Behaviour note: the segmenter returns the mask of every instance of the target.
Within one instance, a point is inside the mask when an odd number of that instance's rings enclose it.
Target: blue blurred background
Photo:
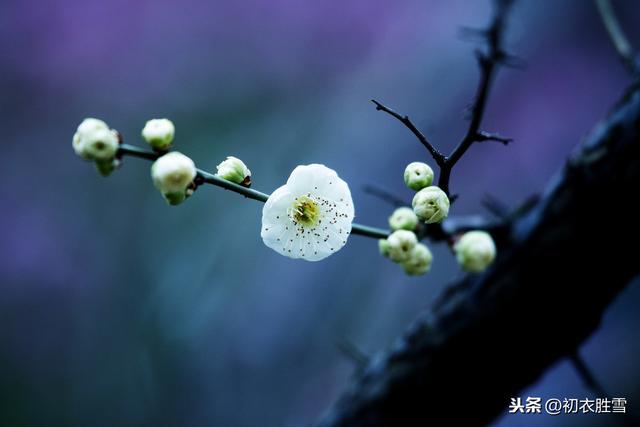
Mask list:
[[[478,81],[472,43],[461,39],[460,27],[485,25],[490,15],[490,1],[254,0],[114,1],[0,1],[0,127],[3,135],[0,184],[0,424],[10,426],[175,426],[307,426],[338,396],[355,367],[335,346],[345,339],[371,354],[386,349],[420,311],[428,307],[445,285],[461,275],[447,247],[432,246],[436,258],[431,273],[423,278],[406,278],[397,266],[379,257],[376,241],[354,235],[342,251],[319,264],[287,259],[264,247],[259,236],[261,204],[206,186],[180,207],[169,207],[150,183],[149,162],[128,158],[117,173],[105,179],[72,153],[71,136],[84,116],[100,117],[124,134],[126,142],[140,144],[139,133],[147,118],[170,117],[176,125],[176,148],[194,158],[200,167],[211,170],[229,154],[242,158],[253,172],[254,188],[269,192],[282,184],[296,165],[319,162],[334,168],[351,186],[358,222],[385,227],[391,206],[363,192],[364,185],[377,185],[408,199],[412,195],[402,184],[402,172],[407,162],[427,159],[424,149],[396,121],[376,111],[369,100],[374,97],[411,116],[438,146],[450,151],[465,131],[465,111]],[[510,49],[528,62],[525,69],[500,72],[483,128],[516,138],[510,147],[489,143],[474,147],[455,170],[451,188],[461,195],[452,214],[482,213],[481,200],[488,193],[513,206],[541,190],[582,138],[622,93],[629,80],[611,48],[591,0],[540,1],[521,0],[514,11],[508,37]],[[613,397],[627,397],[631,409],[640,401],[639,284],[635,283],[617,299],[581,352]],[[562,361],[520,396],[585,398],[590,395],[568,362]],[[615,416],[510,417],[504,416],[496,425],[615,425]],[[640,2],[618,0],[615,4],[631,40],[640,41]],[[521,331],[535,341],[537,334],[565,332],[560,324],[556,331]]]

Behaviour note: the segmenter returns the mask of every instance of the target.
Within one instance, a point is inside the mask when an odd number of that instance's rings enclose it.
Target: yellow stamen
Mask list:
[[[311,198],[307,196],[301,196],[296,198],[290,212],[291,218],[298,224],[306,226],[314,226],[318,221],[320,217],[320,210],[318,204]]]

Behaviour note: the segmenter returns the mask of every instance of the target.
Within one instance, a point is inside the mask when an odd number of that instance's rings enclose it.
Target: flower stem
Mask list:
[[[233,183],[201,169],[197,169],[198,176],[202,178],[202,182],[217,186],[242,195],[247,198],[262,202],[266,202],[269,196],[268,194]],[[129,156],[154,161],[164,153],[147,150],[128,144],[121,144],[116,155],[120,158],[124,156]],[[388,230],[359,224],[353,222],[351,233],[354,234],[374,238],[385,238],[390,234]]]

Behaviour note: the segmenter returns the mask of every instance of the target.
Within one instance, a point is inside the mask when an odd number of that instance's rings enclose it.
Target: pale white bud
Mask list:
[[[464,270],[477,273],[485,270],[493,261],[496,255],[496,248],[493,239],[487,232],[481,231],[471,231],[462,235],[459,240],[455,243],[454,248],[458,262]]]
[[[183,201],[187,194],[188,187],[193,181],[197,174],[194,162],[188,157],[178,152],[170,152],[157,159],[152,166],[151,171],[152,178],[155,186],[165,197],[170,204],[177,204]]]
[[[105,160],[112,159],[115,155],[118,148],[119,141],[118,134],[115,130],[111,130],[104,121],[93,118],[86,118],[78,127],[76,132],[73,137],[73,147],[76,154],[87,160]]]
[[[402,262],[408,260],[411,254],[411,252],[418,242],[416,235],[413,232],[405,230],[396,230],[387,238],[388,246],[388,257],[395,262]]]
[[[80,124],[77,129],[77,132],[81,134],[81,135],[85,135],[98,129],[108,129],[108,125],[102,120],[94,118],[85,118]]]
[[[402,266],[406,274],[411,275],[422,275],[429,271],[432,263],[433,257],[431,252],[427,246],[421,243],[417,243],[410,254],[409,259],[401,263]]]
[[[438,186],[429,186],[417,192],[413,199],[412,203],[413,209],[418,218],[427,223],[438,223],[447,217],[449,211],[450,203],[449,199],[446,194]]]
[[[412,231],[415,229],[418,223],[418,218],[412,209],[407,207],[401,207],[397,208],[389,218],[388,222],[391,229],[395,231],[401,229]]]
[[[230,156],[217,166],[217,175],[226,180],[240,184],[248,187],[251,183],[251,172],[241,159],[231,156]]]
[[[404,175],[404,181],[407,187],[416,191],[420,190],[431,185],[434,178],[434,174],[432,168],[426,164],[421,162],[412,162],[405,168]]]
[[[167,150],[171,145],[174,138],[175,130],[174,124],[168,119],[164,118],[162,119],[154,119],[147,121],[142,131],[142,136],[153,148],[161,150]]]

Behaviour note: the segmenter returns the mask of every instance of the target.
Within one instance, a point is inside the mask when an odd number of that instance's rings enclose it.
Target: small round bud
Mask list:
[[[427,223],[438,223],[447,217],[450,205],[450,202],[446,194],[438,186],[429,186],[417,192],[413,199],[412,203],[413,209],[418,218]]]
[[[157,159],[152,166],[151,171],[152,178],[155,186],[160,191],[170,204],[177,204],[181,202],[186,198],[188,187],[193,181],[197,174],[194,162],[188,157],[178,152],[170,152]]]
[[[406,274],[411,275],[422,275],[429,271],[433,258],[432,253],[426,245],[419,243],[413,248],[410,254],[409,259],[401,263],[402,266]]]
[[[174,124],[168,119],[164,118],[162,119],[154,119],[147,121],[142,131],[142,136],[145,140],[148,143],[154,148],[160,150],[167,150],[171,145],[174,138],[175,130]]]
[[[251,172],[241,160],[232,156],[230,156],[217,166],[217,175],[226,180],[240,184],[249,187],[251,184]]]
[[[416,235],[413,232],[405,230],[397,230],[390,235],[387,239],[388,245],[388,257],[395,262],[402,262],[407,260],[410,258],[411,252],[418,242]]]
[[[120,161],[114,158],[104,160],[96,160],[95,162],[96,168],[101,175],[106,177],[112,173],[119,165]]]
[[[379,239],[378,244],[379,250],[381,255],[385,257],[389,257],[389,250],[390,246],[387,240],[388,239]]]
[[[418,218],[412,209],[407,207],[401,207],[397,208],[389,218],[389,225],[393,231],[401,229],[412,231],[415,229],[418,223]]]
[[[471,272],[478,273],[484,271],[493,261],[496,255],[496,248],[493,239],[487,232],[481,231],[471,231],[462,235],[459,240],[455,243],[454,248],[458,262],[464,270]]]
[[[427,164],[420,162],[412,162],[405,168],[404,175],[404,181],[407,187],[416,191],[420,190],[431,185],[434,178],[434,174],[432,168]]]
[[[107,160],[113,158],[118,148],[119,141],[117,132],[108,128],[107,124],[101,120],[93,118],[86,118],[78,127],[76,132],[73,137],[73,147],[76,154],[87,160]]]

